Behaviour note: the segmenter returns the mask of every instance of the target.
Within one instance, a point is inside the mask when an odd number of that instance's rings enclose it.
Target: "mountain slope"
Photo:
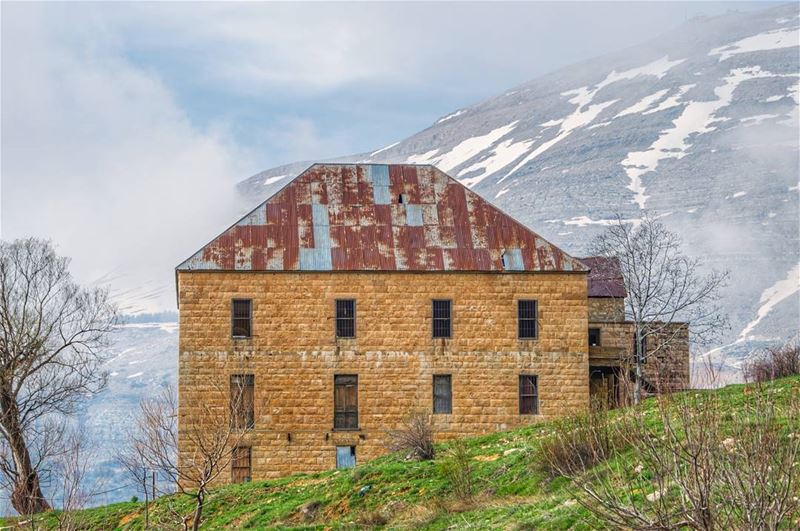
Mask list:
[[[704,257],[709,266],[731,270],[731,283],[723,299],[733,327],[725,342],[735,365],[752,347],[796,335],[800,318],[800,243],[798,223],[798,130],[800,18],[798,5],[786,5],[757,12],[731,13],[721,17],[693,19],[677,29],[640,46],[573,65],[517,87],[497,97],[453,112],[419,133],[373,152],[344,157],[337,161],[433,163],[572,254],[585,254],[588,241],[617,216],[635,221],[648,212],[682,235],[689,253]],[[303,161],[263,172],[240,183],[239,188],[250,204],[261,201],[309,164]]]

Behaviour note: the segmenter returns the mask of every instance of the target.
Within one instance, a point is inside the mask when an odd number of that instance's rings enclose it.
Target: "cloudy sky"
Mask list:
[[[31,234],[52,239],[62,253],[72,257],[74,274],[82,282],[107,282],[128,311],[174,310],[173,267],[234,220],[236,210],[233,184],[255,173],[280,164],[368,151],[401,139],[430,125],[439,117],[571,63],[643,42],[693,16],[768,7],[762,3],[486,3],[164,4],[46,4],[0,3],[2,21],[0,234],[5,240]]]

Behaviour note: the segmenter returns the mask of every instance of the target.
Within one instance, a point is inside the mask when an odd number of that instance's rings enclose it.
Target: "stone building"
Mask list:
[[[628,338],[618,295],[597,296],[601,285],[620,283],[591,275],[591,259],[575,259],[432,166],[316,163],[179,266],[176,271],[180,320],[179,361],[179,437],[181,454],[192,450],[181,435],[211,403],[223,415],[232,414],[249,428],[237,451],[229,476],[232,482],[350,466],[386,452],[386,431],[397,428],[412,411],[430,412],[437,440],[503,430],[587,408],[591,391],[602,394],[618,393]],[[589,327],[600,328],[601,347],[589,347]],[[237,411],[228,411],[233,395]]]

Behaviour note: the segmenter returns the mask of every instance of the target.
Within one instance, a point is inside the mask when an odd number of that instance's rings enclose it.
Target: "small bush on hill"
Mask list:
[[[453,494],[459,499],[466,501],[472,500],[474,492],[473,479],[472,462],[468,452],[466,444],[460,440],[456,440],[452,445],[439,466],[442,474],[447,480],[451,487]]]
[[[772,380],[779,378],[800,374],[800,344],[794,342],[778,347],[770,347],[755,355],[744,367],[744,376],[747,381],[759,383]]]
[[[408,457],[412,457],[421,460],[432,460],[435,456],[435,450],[433,440],[433,429],[431,425],[430,415],[422,412],[414,412],[407,417],[400,429],[388,432],[388,446],[391,451],[398,451],[407,452]]]
[[[582,414],[556,421],[553,434],[541,441],[534,465],[548,477],[569,476],[580,473],[610,458],[622,445],[622,438],[610,424],[609,411],[603,404],[594,403],[587,414]]]

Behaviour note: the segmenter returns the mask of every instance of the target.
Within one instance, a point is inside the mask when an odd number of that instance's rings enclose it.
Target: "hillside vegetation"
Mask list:
[[[207,503],[203,525],[205,529],[280,528],[326,529],[365,527],[444,529],[450,528],[561,529],[594,529],[604,527],[604,523],[578,502],[578,493],[569,479],[562,477],[547,477],[547,466],[542,466],[542,445],[561,429],[559,422],[545,422],[534,426],[438,445],[436,460],[423,462],[407,460],[400,454],[391,454],[351,469],[222,487],[215,490]],[[689,392],[682,397],[690,401],[714,394],[723,406],[723,419],[734,419],[750,396],[763,393],[778,409],[800,396],[800,377],[791,377],[766,384],[762,387],[735,385],[717,391]],[[144,529],[144,503],[126,502],[80,511],[61,521],[74,529]],[[171,529],[176,527],[172,510],[191,514],[191,500],[167,495],[150,504],[150,528]],[[56,529],[59,525],[59,512],[37,515],[34,520],[8,519],[2,525]],[[793,417],[779,416],[774,417],[789,441],[800,428]],[[659,423],[657,402],[650,398],[640,406],[648,422]],[[627,457],[623,453],[596,465],[591,476]],[[785,524],[786,529],[800,526],[800,515],[795,513]],[[619,409],[611,413],[611,422],[627,412]],[[792,496],[800,496],[799,484],[794,484]]]

